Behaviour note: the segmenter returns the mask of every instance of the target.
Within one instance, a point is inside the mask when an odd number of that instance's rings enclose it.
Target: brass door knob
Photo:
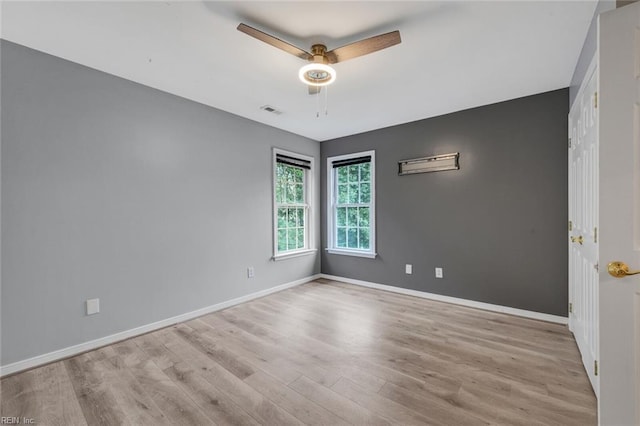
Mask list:
[[[576,243],[576,242],[582,245],[584,240],[582,235],[581,235],[577,237],[570,236],[571,242]]]
[[[640,274],[640,271],[630,271],[628,266],[624,262],[618,261],[614,261],[609,263],[607,269],[609,274],[617,278],[621,278],[629,275],[633,275]]]

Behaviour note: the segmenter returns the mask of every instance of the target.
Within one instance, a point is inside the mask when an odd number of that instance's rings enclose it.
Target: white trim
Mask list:
[[[312,249],[308,249],[300,250],[293,252],[287,252],[272,257],[272,260],[276,261],[280,261],[288,259],[315,254],[317,251],[316,247]]]
[[[335,249],[325,248],[326,252],[332,254],[352,256],[356,257],[373,258],[377,258],[377,253],[374,253],[366,251],[352,250],[339,249]]]
[[[588,82],[589,78],[597,68],[598,63],[597,59],[598,55],[597,49],[592,58],[582,81],[573,102],[570,107],[569,116],[571,112],[576,104],[576,102],[581,95],[584,90],[586,85],[585,83]]]
[[[36,367],[63,359],[133,337],[183,322],[214,312],[259,298],[290,288],[313,281],[321,277],[319,273],[312,276],[307,277],[223,302],[173,317],[100,338],[20,361],[5,365],[0,367],[0,377]]]
[[[568,325],[568,318],[566,317],[508,307],[465,299],[431,293],[408,289],[365,281],[324,274],[320,274],[321,278],[352,284],[375,289],[397,293],[427,299],[459,305],[494,312],[508,314],[526,318],[538,320],[565,325]]]
[[[576,95],[568,113],[568,137],[571,138],[572,134],[572,129],[573,123],[571,118],[574,112],[574,108],[579,107],[577,103],[583,95],[589,81],[594,72],[597,72],[598,68],[598,52],[597,49],[592,58]],[[567,283],[568,285],[568,302],[567,309],[569,317],[568,320],[568,327],[571,332],[575,334],[575,324],[576,319],[572,312],[569,312],[569,305],[573,303],[575,304],[572,284],[570,278]],[[571,200],[568,196],[567,202],[568,212],[568,220],[576,221],[570,217],[571,213]],[[572,243],[567,239],[568,258],[571,259],[572,253]],[[567,169],[570,173],[571,161],[571,155],[567,156],[568,162]],[[570,177],[567,181],[568,187],[568,193],[571,194],[572,190],[570,186]],[[570,260],[567,265],[569,276],[571,279]],[[572,141],[572,147],[578,141]]]
[[[273,252],[272,260],[282,260],[286,257],[295,257],[306,254],[301,251],[297,251],[295,255],[288,256],[286,251],[282,254],[278,254],[278,231],[277,227],[278,219],[277,215],[276,188],[276,158],[278,154],[301,159],[306,160],[310,162],[310,169],[305,171],[304,175],[305,207],[306,218],[305,221],[305,241],[306,247],[302,250],[311,250],[315,245],[315,231],[313,228],[315,207],[313,202],[314,200],[314,194],[313,190],[314,186],[315,161],[314,157],[285,150],[274,147],[272,149],[272,162],[271,166],[272,172],[272,216]]]
[[[359,152],[335,156],[327,158],[326,168],[327,182],[327,191],[326,195],[327,199],[327,244],[326,251],[332,254],[345,255],[373,258],[377,257],[376,248],[376,178],[375,155],[375,150]],[[331,162],[353,158],[361,157],[370,155],[371,159],[370,207],[370,251],[352,250],[336,247],[336,228],[334,222],[334,212],[336,205],[336,196],[337,192],[335,175]]]

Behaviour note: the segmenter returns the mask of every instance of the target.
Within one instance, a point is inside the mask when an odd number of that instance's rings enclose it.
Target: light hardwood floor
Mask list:
[[[40,425],[207,425],[211,424],[286,425],[292,424],[355,425],[423,424],[446,425],[588,425],[597,424],[596,403],[574,342],[565,326],[472,309],[330,281],[320,280],[36,369],[4,378],[1,382],[1,415],[32,418]]]

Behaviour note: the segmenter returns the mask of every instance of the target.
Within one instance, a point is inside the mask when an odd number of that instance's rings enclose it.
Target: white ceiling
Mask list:
[[[2,2],[2,38],[288,131],[321,141],[569,86],[597,1],[584,1],[489,1],[337,2],[152,1],[130,2],[90,1]],[[328,115],[324,114],[325,96],[310,96],[296,74],[305,62],[235,30],[240,21],[274,35],[308,51],[313,43],[322,42],[330,49],[388,31],[401,30],[401,45],[335,65],[338,76],[328,92]],[[279,116],[260,109],[265,103],[283,111]],[[321,114],[317,119],[319,101]]]

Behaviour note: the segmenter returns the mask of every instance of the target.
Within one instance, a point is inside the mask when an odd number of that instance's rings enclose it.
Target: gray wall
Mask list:
[[[322,273],[557,315],[567,316],[567,136],[568,89],[551,92],[325,142],[321,146],[322,161],[331,156],[372,149],[376,149],[377,221],[377,259],[368,259],[322,253]],[[461,170],[398,177],[396,163],[400,160],[459,151]],[[434,267],[444,267],[444,279],[434,278]],[[405,275],[404,270],[407,263],[413,264],[413,275]],[[326,178],[324,168],[321,192],[325,200]],[[322,243],[326,248],[326,232],[322,231]],[[323,205],[323,224],[327,208]]]
[[[611,10],[616,8],[616,4],[615,0],[599,0],[579,57],[570,85],[570,105],[572,105],[576,97],[581,84],[596,51],[597,47],[597,19],[600,14],[606,11]]]
[[[276,146],[319,158],[319,143],[4,41],[1,46],[2,83],[2,243],[1,360],[3,365],[150,323],[319,273],[321,259],[316,255],[275,262],[269,261],[272,254],[271,147]],[[102,313],[84,317],[84,300],[98,297]],[[246,266],[255,266],[256,278],[246,279]],[[319,208],[319,167],[316,178],[316,204]]]

